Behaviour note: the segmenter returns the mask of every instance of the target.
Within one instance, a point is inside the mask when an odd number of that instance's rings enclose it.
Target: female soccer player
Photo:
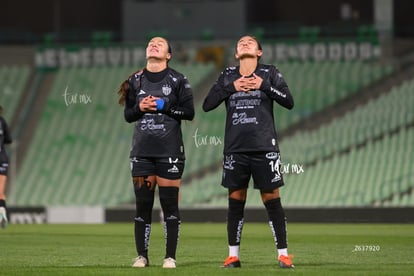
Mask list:
[[[244,218],[244,210],[247,194],[248,184],[252,175],[254,182],[254,188],[260,190],[262,200],[267,211],[270,225],[277,249],[279,266],[283,268],[293,268],[291,258],[288,254],[287,249],[286,223],[284,210],[281,204],[279,189],[284,183],[279,169],[281,162],[273,114],[273,107],[274,101],[288,109],[292,109],[294,104],[293,98],[287,85],[280,72],[275,66],[260,64],[259,61],[262,55],[262,49],[260,44],[254,36],[242,36],[237,43],[235,57],[240,62],[238,66],[225,68],[205,99],[203,105],[203,110],[207,112],[214,109],[224,101],[226,106],[226,120],[222,185],[228,189],[228,205],[227,226],[229,249],[229,255],[224,263],[224,267],[240,267],[239,251]]]
[[[7,124],[5,120],[2,116],[3,110],[2,106],[0,106],[0,224],[3,229],[6,227],[8,222],[6,208],[6,197],[5,192],[7,177],[9,161],[4,145],[12,143],[10,132]]]
[[[166,253],[163,265],[164,268],[176,268],[176,250],[179,236],[180,224],[180,216],[178,204],[178,197],[185,156],[181,128],[181,120],[192,120],[194,116],[194,108],[192,90],[188,81],[184,75],[169,67],[168,63],[172,56],[171,48],[167,40],[161,37],[154,37],[149,42],[146,49],[146,67],[142,70],[135,73],[122,83],[119,92],[120,98],[119,103],[124,105],[124,116],[126,121],[135,125],[130,155],[132,178],[136,200],[135,235],[135,242],[138,255],[132,267],[145,267],[149,265],[148,252],[152,218],[151,216],[153,207],[155,186],[158,184],[160,202],[164,216],[164,224],[166,239]]]

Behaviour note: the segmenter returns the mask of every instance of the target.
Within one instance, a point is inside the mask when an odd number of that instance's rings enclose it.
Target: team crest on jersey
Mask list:
[[[172,89],[168,84],[162,86],[162,91],[165,96],[167,96],[171,93]]]

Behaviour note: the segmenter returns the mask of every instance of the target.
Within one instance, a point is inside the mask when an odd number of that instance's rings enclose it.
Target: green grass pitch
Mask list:
[[[219,267],[227,255],[226,228],[225,224],[215,223],[182,223],[177,257],[177,266],[175,270],[161,268],[165,245],[162,225],[158,222],[153,224],[150,243],[150,267],[143,269],[131,268],[132,261],[136,254],[133,236],[133,224],[73,225],[9,225],[7,229],[0,231],[0,275],[134,275],[138,274],[149,275],[256,275],[287,274],[320,275],[414,275],[414,224],[304,224],[288,223],[289,253],[295,255],[294,261],[296,268],[292,270],[280,269],[276,263],[276,254],[270,229],[266,223],[245,223],[241,247],[241,255],[242,269],[224,269]]]

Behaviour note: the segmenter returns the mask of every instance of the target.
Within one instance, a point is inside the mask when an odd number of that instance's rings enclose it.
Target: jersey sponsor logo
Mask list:
[[[245,98],[250,98],[254,97],[259,98],[261,97],[261,90],[251,90],[253,91],[249,91],[249,93],[243,92],[237,92],[233,93],[230,97],[230,99]]]
[[[228,155],[230,156],[225,156],[224,164],[223,165],[224,169],[230,170],[234,170],[234,166],[232,165],[236,162],[233,158],[233,155]]]
[[[266,154],[266,158],[269,159],[277,159],[279,156],[280,155],[276,152],[270,152]]]
[[[166,129],[164,124],[156,124],[154,119],[143,119],[141,122],[141,130],[161,130],[165,131]]]
[[[232,123],[233,125],[254,124],[258,124],[257,119],[256,117],[247,117],[247,115],[244,111],[243,113],[233,113],[232,117],[233,119]]]
[[[229,102],[230,107],[234,107],[237,109],[250,109],[255,107],[256,106],[260,106],[261,102],[261,99],[241,99],[237,100],[233,100]]]
[[[234,93],[230,96],[229,105],[230,107],[238,109],[253,109],[256,107],[261,105],[261,91],[259,90],[253,90],[255,91],[250,91],[248,94],[244,92],[238,92]]]
[[[168,84],[162,86],[162,91],[165,96],[167,96],[171,93],[172,89]]]

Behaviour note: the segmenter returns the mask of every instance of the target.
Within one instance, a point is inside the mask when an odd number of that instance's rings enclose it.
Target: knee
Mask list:
[[[134,177],[133,179],[133,183],[135,195],[137,200],[142,199],[153,198],[154,194],[153,184],[152,183],[148,178],[147,176],[141,176],[139,177]]]
[[[143,187],[147,187],[151,190],[155,190],[154,189],[156,182],[154,177],[150,176],[139,176],[137,177],[133,177],[134,190],[135,189],[139,189]]]
[[[229,214],[231,214],[237,217],[243,217],[244,215],[244,209],[246,201],[242,200],[238,200],[233,198],[229,198],[229,206],[228,210]]]
[[[136,201],[136,206],[137,216],[142,216],[146,218],[150,218],[154,202],[154,197],[155,193],[154,192],[151,188],[146,185],[139,185],[139,181],[135,182],[134,183],[134,189]],[[142,178],[144,179],[141,179],[145,181],[143,176]],[[136,180],[138,179],[133,179]]]
[[[277,199],[280,201],[280,196],[279,189],[275,189],[271,191],[263,191],[262,189],[261,194],[262,202],[265,203],[272,200]]]
[[[159,194],[160,202],[162,209],[164,213],[164,218],[166,219],[174,217],[178,219],[179,219],[178,197],[179,189],[178,187],[159,187]]]
[[[278,214],[284,217],[285,217],[285,213],[280,198],[275,198],[277,199],[272,199],[265,202],[264,201],[264,205],[269,215],[270,214]]]
[[[241,201],[245,201],[247,197],[247,189],[239,189],[235,190],[229,190],[229,198],[230,198]]]

